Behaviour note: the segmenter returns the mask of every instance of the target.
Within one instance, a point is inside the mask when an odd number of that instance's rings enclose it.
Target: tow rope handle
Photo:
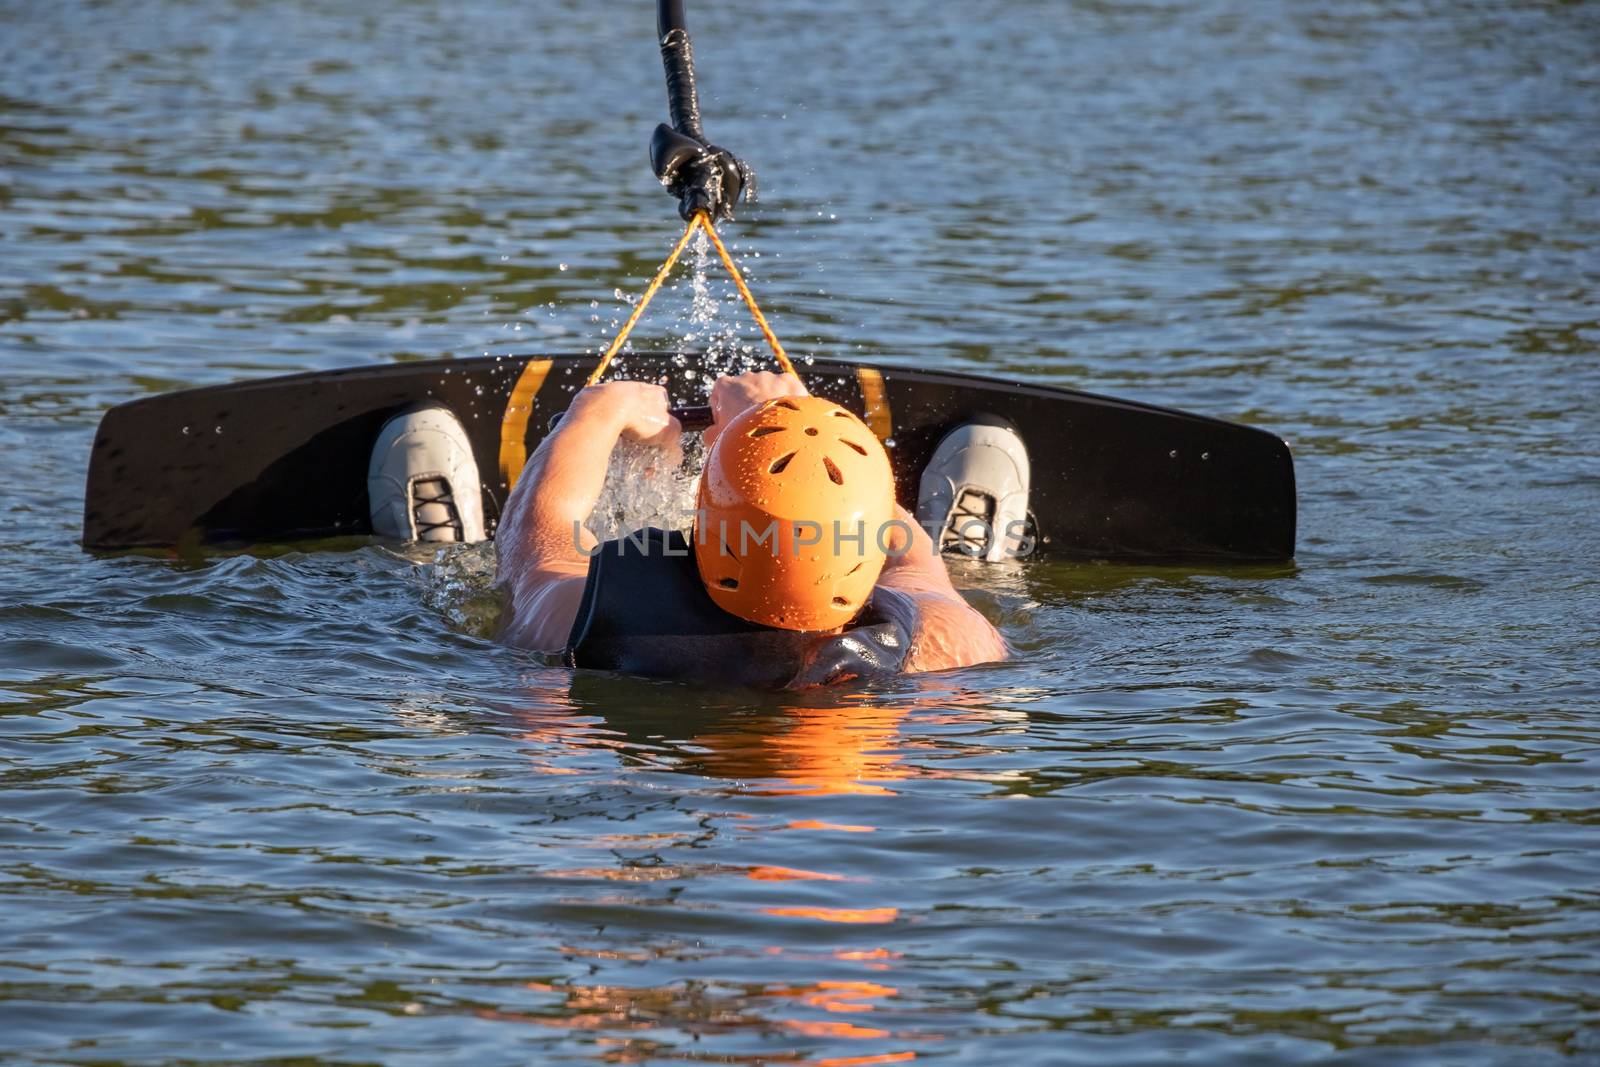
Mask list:
[[[709,215],[702,210],[694,216],[617,334],[586,381],[586,386],[597,384],[675,265],[696,230],[702,228],[706,232],[783,372],[798,376],[792,363],[761,310],[736,263],[718,235]]]

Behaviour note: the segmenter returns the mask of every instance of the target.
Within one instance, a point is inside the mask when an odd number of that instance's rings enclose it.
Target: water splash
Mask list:
[[[599,540],[606,541],[649,526],[672,530],[690,527],[701,460],[699,437],[685,437],[682,451],[666,450],[636,442],[620,441],[612,453],[605,485],[587,525]]]
[[[452,629],[487,639],[495,638],[504,597],[493,585],[498,570],[494,542],[485,541],[468,545],[451,545],[434,549],[424,565],[417,568],[417,575],[422,587],[422,601],[426,607],[442,616]],[[415,559],[428,551],[422,545],[409,545],[402,554]]]
[[[756,366],[754,346],[743,335],[754,326],[745,320],[736,289],[729,278],[722,278],[720,292],[713,290],[713,271],[721,271],[721,266],[714,256],[708,235],[703,231],[698,233],[692,246],[694,256],[690,307],[683,333],[683,347],[692,350],[696,344],[700,344],[699,361],[703,380],[708,388],[720,374],[735,374]],[[722,318],[721,311],[725,304],[736,313]]]
[[[626,378],[628,356],[642,349],[673,349],[675,367],[692,372],[688,380],[707,392],[718,376],[758,367],[755,348],[745,336],[755,328],[739,314],[723,314],[723,304],[737,304],[738,294],[730,279],[724,277],[707,234],[697,233],[680,268],[688,267],[687,275],[666,283],[652,310],[678,303],[665,336],[652,341],[648,326],[630,336],[620,349],[611,374]],[[597,332],[602,349],[637,303],[638,296],[615,289],[613,297],[624,310]],[[686,307],[681,295],[686,287],[688,299]],[[599,322],[599,316],[591,315],[590,322]]]

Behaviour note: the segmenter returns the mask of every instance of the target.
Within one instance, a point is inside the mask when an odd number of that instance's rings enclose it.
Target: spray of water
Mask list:
[[[702,456],[697,434],[685,436],[682,455],[628,441],[619,442],[611,456],[604,488],[587,525],[600,541],[612,539],[649,526],[680,530],[690,525]],[[764,366],[754,342],[759,339],[753,323],[748,321],[731,280],[723,276],[708,237],[702,231],[690,246],[687,308],[675,314],[670,332],[675,338],[676,366],[693,372],[706,395],[720,375],[738,373]],[[502,602],[494,588],[495,556],[492,544],[438,549],[422,576],[424,601],[456,629],[486,637],[493,635]],[[591,301],[589,321],[598,328],[601,344],[619,328],[637,298],[618,289],[613,294],[620,309],[606,319],[598,301]],[[613,364],[613,376],[628,377],[627,356],[635,351],[631,336]],[[681,282],[669,286],[667,293],[681,292]]]
[[[671,530],[687,528],[691,523],[701,459],[698,438],[685,440],[682,454],[634,442],[620,441],[612,453],[604,488],[587,525],[600,541],[608,540],[650,526]]]
[[[475,544],[426,549],[419,545],[409,546],[405,554],[414,558],[425,552],[427,564],[416,570],[424,605],[442,616],[452,629],[488,639],[495,635],[503,601],[501,593],[492,587],[496,572],[495,548],[491,541]]]

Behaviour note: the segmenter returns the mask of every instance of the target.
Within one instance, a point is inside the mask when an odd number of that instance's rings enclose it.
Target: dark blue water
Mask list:
[[[764,197],[728,230],[779,333],[796,353],[962,369],[1163,403],[1272,428],[1294,446],[1301,492],[1299,558],[1277,568],[1147,569],[1053,562],[957,573],[1020,651],[1014,661],[842,696],[769,701],[554,670],[488,639],[487,557],[340,544],[191,559],[88,556],[75,544],[92,429],[110,404],[185,385],[412,358],[597,347],[670,245],[678,223],[644,163],[647,133],[665,111],[648,3],[0,2],[0,443],[5,457],[0,640],[0,1057],[22,1063],[440,1062],[1544,1064],[1600,1060],[1600,722],[1600,313],[1600,9],[1584,3],[1216,2],[691,5],[709,133],[756,164]],[[686,283],[640,329],[644,345],[684,330]]]

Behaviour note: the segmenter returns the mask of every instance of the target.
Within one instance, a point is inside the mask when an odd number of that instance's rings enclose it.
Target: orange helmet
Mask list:
[[[744,411],[726,426],[707,455],[699,489],[695,551],[699,572],[711,598],[722,609],[754,623],[788,630],[825,631],[849,623],[869,596],[885,563],[889,524],[894,517],[894,485],[889,459],[882,445],[861,420],[837,404],[816,396],[774,398]]]

